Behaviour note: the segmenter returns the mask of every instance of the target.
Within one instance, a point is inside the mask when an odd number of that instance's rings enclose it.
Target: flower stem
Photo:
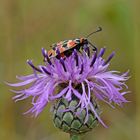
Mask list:
[[[79,135],[71,134],[70,135],[70,140],[80,140]]]

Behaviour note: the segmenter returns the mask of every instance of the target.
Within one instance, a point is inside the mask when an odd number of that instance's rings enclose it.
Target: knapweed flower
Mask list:
[[[21,82],[8,85],[15,87],[21,87],[26,86],[21,90],[17,91],[13,90],[17,95],[12,98],[16,101],[25,99],[31,96],[32,98],[32,108],[25,113],[31,113],[37,116],[45,107],[49,102],[53,102],[53,113],[54,113],[53,117],[55,125],[61,129],[67,132],[72,133],[83,133],[90,130],[94,127],[95,122],[99,122],[106,127],[106,126],[100,117],[100,111],[98,103],[100,101],[104,102],[109,104],[112,108],[114,104],[121,106],[123,103],[128,102],[123,96],[127,93],[123,90],[126,86],[125,81],[128,80],[128,72],[121,74],[117,71],[109,71],[108,68],[111,60],[114,55],[114,51],[106,60],[103,57],[106,48],[102,48],[99,52],[94,52],[90,57],[90,50],[88,49],[81,53],[75,50],[73,52],[69,57],[57,59],[56,57],[49,59],[46,49],[42,49],[42,53],[44,57],[45,65],[34,66],[31,60],[26,61],[33,69],[34,73],[30,75],[17,77]]]

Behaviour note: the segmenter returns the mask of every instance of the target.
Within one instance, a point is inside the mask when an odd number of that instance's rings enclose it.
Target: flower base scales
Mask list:
[[[95,116],[93,112],[89,109],[88,112],[88,118],[86,122],[87,113],[85,109],[81,110],[81,107],[77,107],[78,103],[78,99],[77,98],[73,98],[75,99],[69,101],[63,98],[61,98],[54,104],[53,109],[53,121],[55,126],[63,131],[67,133],[74,134],[82,134],[87,132],[91,130],[95,127],[96,127],[98,123],[98,119]],[[99,108],[98,108],[97,104],[93,103],[95,104],[93,104],[97,112],[99,112]]]

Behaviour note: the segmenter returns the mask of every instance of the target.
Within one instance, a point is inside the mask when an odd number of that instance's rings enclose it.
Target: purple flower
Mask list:
[[[87,111],[87,119],[88,117],[88,108],[90,108],[95,115],[99,121],[101,123],[105,126],[103,122],[100,118],[93,105],[91,102],[91,97],[97,100],[102,101],[108,104],[112,107],[115,107],[111,104],[114,103],[120,106],[123,104],[121,103],[129,102],[123,96],[128,92],[124,92],[122,88],[127,87],[124,81],[128,80],[128,72],[121,74],[117,71],[109,71],[108,69],[110,61],[114,55],[114,51],[106,60],[102,58],[105,52],[105,48],[102,48],[99,53],[95,52],[90,58],[89,50],[80,53],[75,50],[73,51],[72,55],[66,58],[62,58],[58,59],[54,57],[54,58],[49,59],[46,49],[42,49],[42,53],[44,57],[44,65],[40,65],[36,68],[30,60],[26,61],[33,69],[34,73],[30,75],[17,77],[21,82],[13,84],[8,85],[15,87],[20,87],[28,85],[28,89],[27,87],[22,90],[17,91],[13,90],[17,95],[12,98],[16,101],[25,99],[31,96],[32,98],[32,108],[25,113],[32,113],[36,116],[41,112],[47,104],[61,98],[62,97],[68,100],[68,101],[72,100],[73,96],[77,97],[79,100],[78,106],[80,106],[81,110],[86,109]],[[63,89],[62,87],[59,91],[55,89],[57,89],[63,85]],[[76,88],[80,84],[81,89]]]

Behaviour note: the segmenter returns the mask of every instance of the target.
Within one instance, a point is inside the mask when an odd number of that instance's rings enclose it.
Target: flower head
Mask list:
[[[77,97],[78,101],[77,107],[81,107],[81,112],[84,108],[87,112],[85,121],[89,120],[88,119],[88,108],[92,111],[100,123],[101,123],[105,126],[102,120],[100,119],[99,114],[96,110],[91,100],[92,99],[102,101],[112,106],[113,108],[112,102],[120,106],[123,104],[121,103],[129,102],[123,96],[128,92],[124,92],[122,88],[126,87],[125,81],[130,77],[127,76],[128,72],[121,74],[117,71],[109,71],[108,68],[110,64],[110,61],[114,55],[114,51],[106,60],[103,57],[106,48],[102,48],[98,53],[96,52],[90,56],[89,50],[88,49],[80,53],[75,50],[73,52],[69,57],[57,59],[56,57],[49,59],[46,49],[42,49],[42,53],[44,57],[45,64],[37,67],[33,65],[32,61],[28,60],[27,62],[33,69],[34,73],[30,75],[17,77],[21,82],[13,84],[8,85],[15,87],[19,87],[29,85],[29,87],[22,90],[17,91],[13,90],[17,95],[12,98],[16,101],[25,99],[31,96],[32,98],[32,108],[25,113],[33,113],[36,117],[44,109],[47,104],[63,97],[65,100],[69,101],[73,100],[73,97]],[[71,109],[73,108],[68,108]]]

